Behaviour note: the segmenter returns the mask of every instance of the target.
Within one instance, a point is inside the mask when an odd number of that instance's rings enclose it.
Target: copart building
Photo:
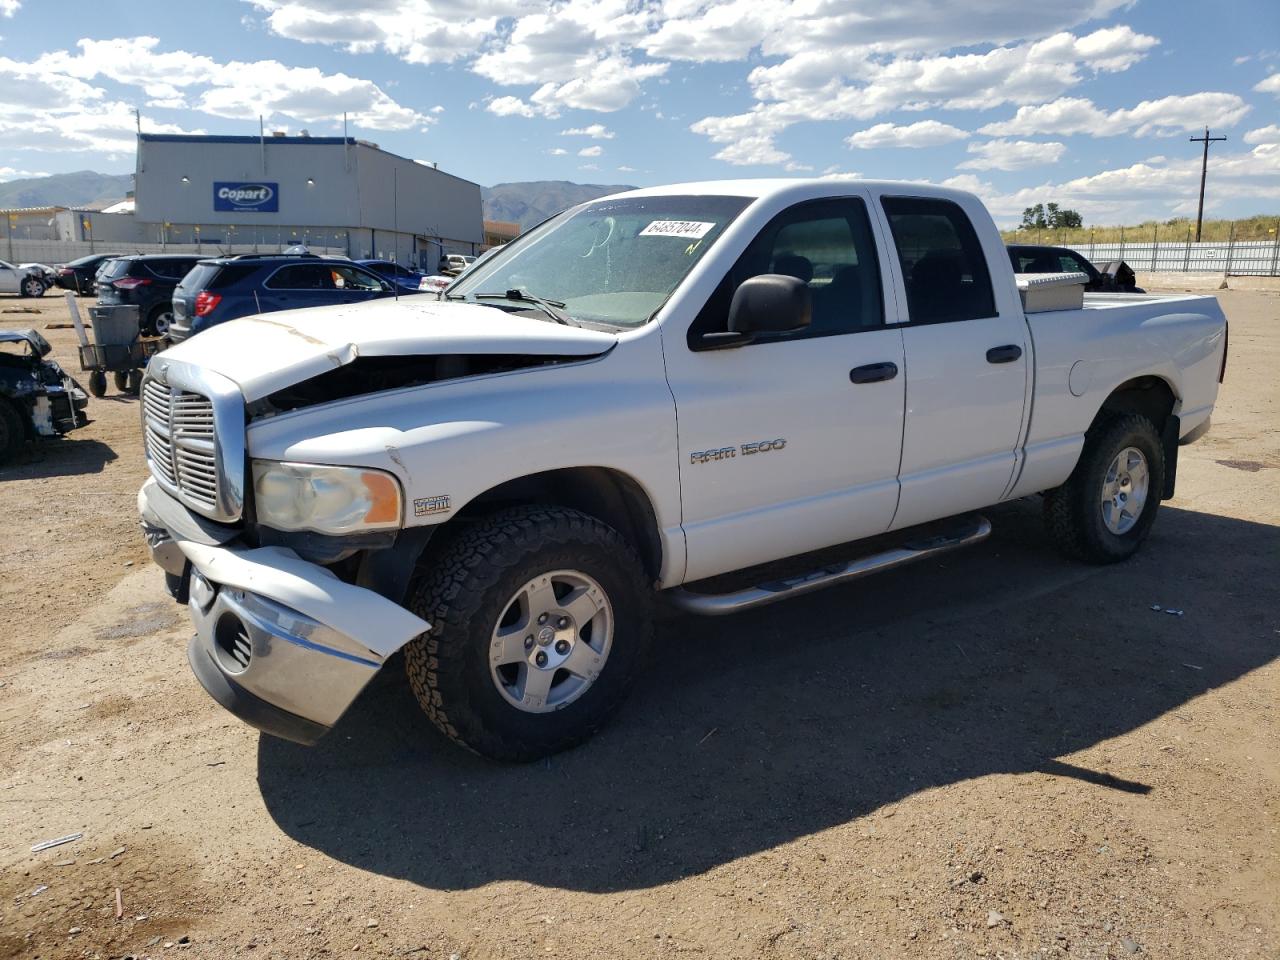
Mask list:
[[[302,243],[317,251],[341,252],[355,259],[382,258],[434,271],[444,253],[477,254],[484,242],[480,185],[439,170],[435,165],[407,159],[379,149],[375,144],[349,137],[164,135],[143,133],[138,135],[134,217],[139,241],[176,246],[276,249]]]

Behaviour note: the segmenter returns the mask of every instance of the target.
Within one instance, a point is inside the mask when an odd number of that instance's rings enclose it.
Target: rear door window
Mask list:
[[[353,266],[339,265],[332,265],[327,268],[331,271],[333,285],[338,289],[360,291],[372,291],[379,292],[384,289],[383,282],[372,273]]]
[[[910,323],[952,322],[996,316],[993,290],[986,260],[976,233],[968,217],[956,203],[944,199],[912,197],[884,197],[882,205],[888,219],[900,262],[906,288]]]
[[[330,268],[319,264],[306,263],[285,266],[276,271],[264,285],[270,289],[293,290],[314,290],[333,289],[334,285]]]

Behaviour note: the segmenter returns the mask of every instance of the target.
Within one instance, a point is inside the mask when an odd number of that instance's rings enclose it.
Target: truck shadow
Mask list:
[[[923,790],[991,774],[1037,772],[1079,779],[1091,789],[1148,793],[1150,785],[1061,758],[1131,730],[1277,657],[1274,583],[1280,575],[1280,528],[1166,507],[1144,552],[1128,564],[1105,568],[1074,565],[1056,556],[1041,534],[1038,502],[1018,502],[990,511],[996,535],[970,551],[728,619],[674,619],[660,624],[654,667],[616,722],[584,747],[531,766],[502,766],[467,755],[436,734],[395,672],[371,687],[332,734],[310,750],[266,736],[259,743],[258,782],[268,810],[288,836],[345,863],[436,889],[462,889],[506,879],[595,892],[649,887],[703,871],[846,822]],[[1153,604],[1186,610],[1182,618],[1151,610]]]

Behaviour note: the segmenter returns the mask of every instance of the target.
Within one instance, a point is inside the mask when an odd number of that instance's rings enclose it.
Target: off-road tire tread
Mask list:
[[[1095,541],[1085,520],[1091,510],[1097,510],[1097,461],[1104,456],[1109,460],[1120,437],[1135,431],[1149,431],[1158,461],[1149,465],[1150,475],[1149,508],[1153,510],[1158,502],[1164,474],[1164,456],[1159,432],[1150,419],[1140,414],[1126,414],[1107,418],[1094,425],[1086,435],[1085,443],[1078,462],[1066,482],[1045,494],[1043,508],[1044,523],[1051,538],[1062,553],[1072,559],[1099,564],[1113,563],[1126,559],[1130,554],[1114,554]],[[1145,538],[1147,529],[1143,529],[1137,540]]]
[[[424,558],[409,586],[405,605],[431,624],[432,629],[405,646],[405,666],[412,691],[431,722],[453,742],[476,754],[496,759],[527,761],[569,748],[588,739],[621,704],[630,683],[621,686],[619,695],[600,712],[598,722],[549,748],[531,752],[527,744],[500,735],[479,726],[462,703],[459,710],[446,703],[441,684],[441,644],[466,629],[481,596],[511,568],[525,559],[532,542],[552,543],[597,541],[620,559],[637,597],[647,605],[651,591],[641,562],[631,544],[614,529],[588,514],[568,508],[536,505],[511,508],[495,514],[454,535],[435,557]],[[646,652],[652,637],[652,617],[644,617],[639,642]]]

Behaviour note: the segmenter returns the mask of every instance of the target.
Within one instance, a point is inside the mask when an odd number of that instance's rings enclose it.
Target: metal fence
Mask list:
[[[1067,235],[1056,231],[1028,231],[1019,233],[1012,243],[1032,243],[1064,246],[1077,251],[1096,264],[1123,259],[1137,272],[1197,272],[1244,276],[1280,277],[1280,222],[1276,223],[1269,239],[1236,239],[1235,224],[1231,225],[1226,240],[1194,242],[1189,229],[1184,238],[1167,235],[1158,227],[1128,233],[1121,228],[1119,240],[1095,241],[1091,234],[1087,239],[1077,231]]]

